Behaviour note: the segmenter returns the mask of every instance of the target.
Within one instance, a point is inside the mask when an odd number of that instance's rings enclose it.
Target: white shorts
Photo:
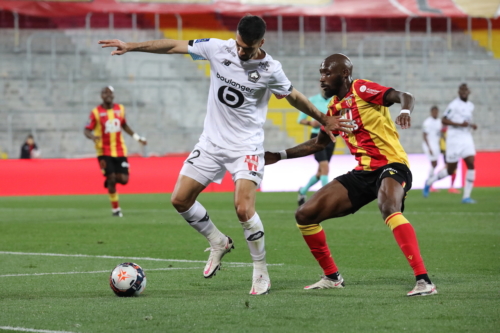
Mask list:
[[[185,161],[180,173],[195,180],[206,187],[212,182],[220,184],[227,170],[232,176],[234,183],[239,179],[247,179],[252,181],[259,186],[263,178],[265,161],[264,160],[264,152],[253,155],[246,155],[238,151],[231,151],[217,146],[210,142],[198,142],[195,146],[193,150]]]
[[[458,162],[460,158],[465,158],[471,156],[475,156],[476,154],[475,146],[472,137],[466,137],[452,140],[448,137],[446,144],[446,163],[454,163]]]
[[[426,155],[431,162],[436,161],[438,160],[440,153],[440,149],[439,145],[431,145],[432,154],[430,153],[429,148],[425,142],[423,142],[422,147],[423,150]]]

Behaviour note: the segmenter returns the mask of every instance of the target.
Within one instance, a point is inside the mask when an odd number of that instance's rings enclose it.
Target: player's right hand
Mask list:
[[[100,136],[93,136],[92,139],[93,142],[97,144],[100,140],[101,139]]]
[[[116,50],[112,51],[111,53],[112,57],[114,55],[121,55],[129,51],[127,47],[127,43],[124,42],[117,39],[112,39],[114,40],[101,40],[97,43],[103,46],[101,47],[103,48],[112,47],[116,47]]]
[[[264,158],[265,160],[265,165],[268,165],[273,164],[277,162],[281,159],[281,157],[279,153],[275,153],[267,151],[266,150]]]
[[[353,128],[355,126],[351,124],[351,120],[343,118],[340,116],[328,116],[330,117],[326,117],[326,123],[324,127],[325,131],[330,137],[333,142],[336,142],[335,135],[331,132],[336,132],[340,131],[348,133],[351,133]]]

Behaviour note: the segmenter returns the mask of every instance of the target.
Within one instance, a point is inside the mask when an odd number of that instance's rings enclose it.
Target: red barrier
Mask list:
[[[0,161],[0,196],[45,195],[101,194],[107,193],[103,186],[104,178],[101,174],[96,157],[84,159],[56,159],[10,160]],[[118,193],[172,193],[178,174],[187,155],[183,156],[153,157],[149,158],[133,157],[129,158],[130,168],[130,182],[125,186],[118,185]],[[476,156],[476,175],[475,186],[482,187],[489,187],[500,186],[500,175],[497,171],[497,167],[500,163],[500,152],[479,152]],[[234,191],[234,185],[230,176],[227,172],[221,185],[215,184],[209,185],[205,191],[212,192],[227,192]]]
[[[103,186],[104,179],[102,175],[96,158],[87,158],[85,159],[44,159],[22,160],[8,160],[0,161],[0,196],[44,195],[95,194],[107,193]],[[133,157],[129,158],[130,168],[130,176],[129,183],[124,186],[118,185],[118,193],[172,193],[176,180],[186,156],[153,157],[149,158]],[[221,185],[215,184],[209,185],[205,191],[214,192],[226,192],[235,190],[230,174],[226,174]]]
[[[475,162],[476,176],[474,186],[479,187],[495,187],[500,186],[500,174],[498,171],[498,167],[500,164],[500,152],[478,152],[475,158]],[[463,174],[465,179],[465,170],[467,170],[466,166],[463,161]]]

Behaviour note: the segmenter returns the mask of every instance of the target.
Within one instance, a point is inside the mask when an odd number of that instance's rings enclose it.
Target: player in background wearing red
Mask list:
[[[119,197],[116,188],[117,183],[124,185],[128,183],[129,177],[129,166],[127,158],[127,148],[122,133],[122,129],[137,141],[143,145],[147,145],[147,139],[136,133],[128,126],[125,116],[125,110],[123,105],[113,103],[114,97],[114,91],[113,87],[109,86],[102,89],[101,96],[103,102],[91,111],[88,122],[84,130],[85,136],[94,142],[98,157],[100,167],[106,179],[104,185],[108,190],[110,200],[112,208],[112,216],[122,217],[123,216],[119,203]]]
[[[412,95],[365,80],[353,80],[351,76],[353,67],[349,58],[341,54],[333,54],[324,60],[320,67],[320,83],[327,96],[333,97],[329,105],[328,116],[340,116],[350,120],[354,127],[351,133],[340,133],[359,165],[353,170],[336,178],[313,195],[310,200],[298,208],[295,218],[305,241],[324,272],[320,281],[304,288],[311,289],[343,288],[344,281],[331,255],[326,239],[326,235],[320,224],[323,221],[352,214],[371,201],[377,199],[379,208],[386,225],[391,229],[396,241],[414,272],[417,282],[415,288],[406,294],[410,296],[437,294],[436,288],[429,278],[421,256],[415,232],[412,226],[402,213],[404,209],[404,200],[407,192],[411,187],[412,177],[407,156],[399,141],[399,136],[390,115],[388,107],[395,103],[401,103],[401,111],[395,122],[403,129],[410,128],[410,114],[415,102]],[[273,164],[281,159],[296,158],[312,154],[325,148],[331,139],[324,130],[317,137],[295,147],[275,153],[266,152],[265,156],[266,164]]]

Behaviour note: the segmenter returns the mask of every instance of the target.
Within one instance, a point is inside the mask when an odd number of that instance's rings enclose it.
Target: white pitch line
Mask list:
[[[42,253],[30,253],[20,252],[0,251],[0,254],[25,255],[47,256],[64,257],[70,257],[93,258],[116,259],[134,260],[143,261],[149,261],[172,262],[197,263],[206,263],[206,261],[194,260],[168,259],[155,258],[143,257],[121,257],[117,256],[95,255],[73,254]],[[231,262],[224,262],[225,264],[232,265],[248,265],[251,263]],[[284,264],[268,264],[268,266],[280,266]]]
[[[34,276],[57,275],[85,274],[108,273],[110,273],[110,270],[103,270],[101,271],[95,271],[77,272],[71,271],[73,272],[60,272],[42,273],[20,274],[12,274],[0,275],[0,278],[5,277],[13,277]],[[143,268],[146,273],[150,271],[161,271],[178,270],[182,270],[203,269],[203,267],[190,267],[176,268],[171,267],[167,268],[152,268],[154,269]],[[254,265],[252,264],[248,264],[244,265],[224,265],[224,267],[234,268],[238,268],[251,267]]]
[[[35,329],[18,327],[2,326],[0,326],[0,330],[20,331],[25,332],[30,332],[49,333],[73,333],[75,332],[65,331],[59,331],[47,330]]]
[[[96,271],[76,272],[62,272],[42,273],[20,274],[12,274],[0,275],[0,277],[11,277],[32,276],[57,275],[83,274],[109,273],[112,272],[109,270],[104,270],[100,271]],[[155,271],[176,270],[180,270],[199,269],[203,269],[203,267],[189,267],[187,268],[168,268],[144,269],[146,272],[151,271]],[[232,267],[245,267],[243,266],[229,266]]]

